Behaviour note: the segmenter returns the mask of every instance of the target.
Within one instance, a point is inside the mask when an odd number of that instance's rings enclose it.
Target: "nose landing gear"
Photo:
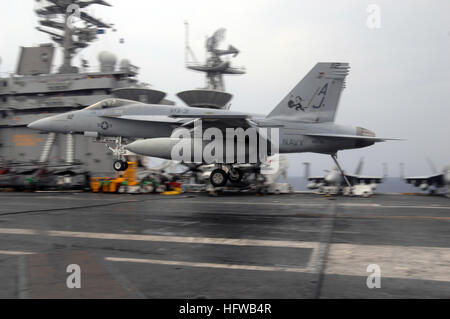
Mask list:
[[[113,164],[113,169],[118,172],[125,171],[128,169],[128,163],[125,158],[124,156],[126,152],[122,144],[122,137],[118,137],[113,140],[114,144],[115,142],[115,147],[112,147],[107,143],[111,140],[104,140],[106,146],[108,150],[112,152],[116,157],[117,159]]]
[[[118,172],[122,171],[126,171],[128,168],[128,162],[123,160],[116,160],[113,164],[113,166],[114,170]]]

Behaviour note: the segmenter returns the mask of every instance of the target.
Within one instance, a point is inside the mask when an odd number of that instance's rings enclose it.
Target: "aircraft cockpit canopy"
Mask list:
[[[96,103],[92,105],[87,107],[86,109],[94,110],[107,109],[124,106],[132,104],[143,104],[140,102],[130,100],[122,99],[109,98],[104,100],[103,100]]]

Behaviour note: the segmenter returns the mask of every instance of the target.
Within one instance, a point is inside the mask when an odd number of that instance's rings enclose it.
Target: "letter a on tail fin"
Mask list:
[[[276,118],[281,120],[301,122],[319,123],[328,122],[334,122],[342,90],[345,86],[345,79],[349,72],[350,67],[348,63],[318,63],[277,106],[268,116],[268,118]]]

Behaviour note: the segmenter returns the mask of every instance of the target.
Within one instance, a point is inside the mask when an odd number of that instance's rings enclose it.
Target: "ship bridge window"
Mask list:
[[[92,109],[90,110],[99,109],[108,109],[112,108],[119,107],[131,104],[136,104],[141,102],[123,99],[116,99],[110,98],[112,99],[106,99],[96,103],[86,108],[87,109]]]

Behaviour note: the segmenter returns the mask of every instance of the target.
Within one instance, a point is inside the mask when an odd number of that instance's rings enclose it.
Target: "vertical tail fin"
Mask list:
[[[328,122],[334,122],[342,90],[345,88],[345,79],[349,72],[350,67],[348,63],[318,63],[277,106],[268,116],[268,118],[276,118],[288,121],[293,121],[317,123]]]

